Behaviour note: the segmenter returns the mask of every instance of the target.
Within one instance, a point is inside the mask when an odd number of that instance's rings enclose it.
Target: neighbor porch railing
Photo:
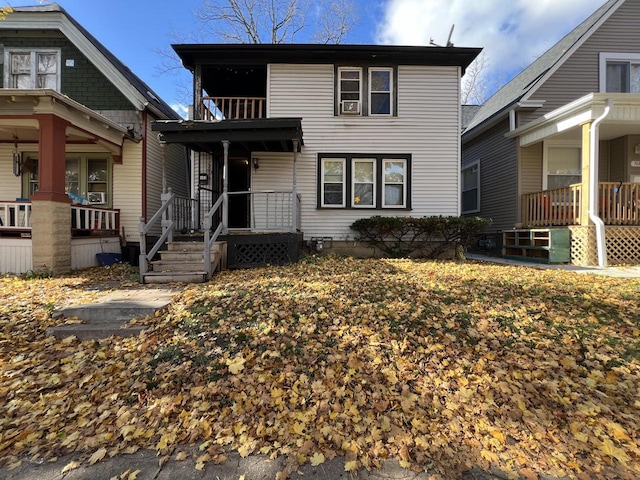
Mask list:
[[[260,119],[266,117],[266,98],[260,97],[203,97],[202,102],[202,120],[210,121],[228,119],[226,120],[251,119]]]
[[[296,194],[294,206],[294,193],[290,191],[243,191],[239,192],[229,192],[229,202],[246,202],[248,217],[248,226],[244,228],[236,228],[233,230],[245,230],[255,232],[296,232],[300,226],[300,196]]]
[[[119,210],[80,205],[70,205],[71,225],[72,231],[87,231],[93,233],[115,233],[119,232]],[[32,204],[29,202],[0,202],[0,230],[7,231],[31,231],[32,223]]]
[[[522,195],[522,223],[528,227],[539,227],[580,225],[580,204],[582,196],[582,184],[575,184],[567,187]],[[620,225],[635,226],[640,225],[640,184],[636,183],[616,182],[599,182],[598,187],[598,214],[605,225]]]

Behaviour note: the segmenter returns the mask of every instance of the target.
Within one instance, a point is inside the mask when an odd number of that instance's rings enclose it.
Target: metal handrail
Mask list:
[[[173,204],[176,196],[169,189],[168,193],[161,194],[162,206],[146,224],[144,217],[140,218],[139,230],[140,236],[140,250],[139,261],[140,281],[144,284],[144,276],[148,271],[149,263],[162,246],[167,241],[172,241],[173,232],[175,224],[172,218],[172,209],[170,208]],[[148,253],[146,251],[146,237],[149,232],[158,222],[161,220],[162,234]]]

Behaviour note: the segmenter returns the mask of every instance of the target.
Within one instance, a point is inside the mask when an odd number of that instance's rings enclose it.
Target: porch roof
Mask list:
[[[17,140],[20,144],[39,143],[39,124],[36,115],[41,114],[52,114],[69,122],[66,131],[66,144],[98,144],[115,155],[121,155],[122,142],[128,135],[127,129],[77,102],[53,90],[0,89],[0,143],[13,143]]]
[[[640,94],[620,93],[593,93],[578,99],[510,132],[506,136],[510,138],[518,138],[520,147],[524,147],[553,137],[558,139],[579,141],[581,137],[581,125],[596,119],[604,113],[607,103],[612,102],[610,113],[599,127],[599,139],[606,140],[616,138],[627,135],[640,134]]]
[[[285,152],[293,152],[293,141],[298,140],[299,149],[303,142],[302,118],[271,118],[269,119],[234,120],[223,120],[218,122],[189,120],[173,121],[157,121],[152,123],[152,130],[160,132],[160,140],[164,142],[181,144],[197,151],[210,152],[218,148],[222,141],[228,141],[233,144],[241,144],[249,152],[256,150],[264,151]]]

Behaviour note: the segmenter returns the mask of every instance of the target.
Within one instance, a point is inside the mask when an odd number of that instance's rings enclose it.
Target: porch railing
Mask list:
[[[141,216],[139,225],[140,243],[139,268],[140,278],[140,282],[144,284],[144,276],[149,270],[149,265],[153,258],[165,242],[172,242],[176,223],[173,218],[173,207],[175,204],[176,195],[169,189],[168,193],[162,193],[161,198],[162,204],[160,208],[147,223],[145,218]],[[162,232],[160,236],[147,253],[147,236],[160,225]]]
[[[111,209],[80,205],[70,205],[71,227],[72,231],[88,231],[92,233],[109,232],[119,232],[120,211],[117,209]],[[0,202],[0,229],[7,231],[30,231],[32,226],[32,204],[29,202]]]
[[[25,202],[17,202],[0,202],[0,227],[2,230],[13,231],[18,231],[31,230],[31,203]]]
[[[294,195],[292,191],[243,191],[239,192],[228,192],[230,203],[236,202],[236,208],[239,202],[244,202],[247,206],[246,210],[249,215],[247,228],[234,228],[234,230],[247,230],[255,232],[292,232],[297,230],[300,226],[300,196],[296,195],[296,204],[294,205],[293,201]]]
[[[119,232],[119,215],[120,211],[117,209],[109,209],[80,205],[71,205],[71,226],[72,230],[80,231],[84,230],[93,232],[100,231]]]
[[[175,229],[182,232],[193,231],[199,229],[198,210],[198,201],[195,199],[175,196],[173,205],[172,206],[173,211],[172,216],[175,222]]]
[[[575,184],[567,187],[522,195],[522,219],[525,226],[536,227],[575,225],[580,225],[580,204],[582,196],[582,184]],[[640,184],[636,183],[616,182],[599,182],[598,189],[599,206],[598,213],[605,225],[624,225],[631,226],[640,225]]]
[[[266,98],[260,97],[203,97],[202,102],[202,120],[210,121],[226,119],[260,119],[266,117]]]

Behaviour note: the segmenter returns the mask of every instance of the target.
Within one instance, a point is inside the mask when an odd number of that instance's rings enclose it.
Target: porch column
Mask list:
[[[226,234],[228,231],[228,224],[229,226],[228,217],[229,212],[228,205],[228,182],[229,184],[228,173],[229,149],[230,141],[222,141],[223,147],[223,162],[224,160],[223,169],[223,201],[222,208],[223,206],[222,223],[223,227],[222,231]]]
[[[32,259],[34,271],[45,270],[54,274],[67,273],[71,268],[71,228],[70,199],[65,193],[66,133],[67,121],[52,114],[35,114],[39,124],[38,189],[30,199],[32,203]]]
[[[297,159],[299,142],[296,138],[293,141],[293,165],[292,194],[292,233],[296,233],[299,226],[297,225],[298,214],[297,191]]]
[[[581,163],[582,167],[581,172],[581,185],[580,204],[579,221],[581,226],[586,226],[590,225],[590,221],[588,213],[590,206],[590,194],[589,196],[591,178],[590,177],[590,167],[591,157],[590,146],[591,126],[592,122],[588,122],[582,125],[582,138]]]

